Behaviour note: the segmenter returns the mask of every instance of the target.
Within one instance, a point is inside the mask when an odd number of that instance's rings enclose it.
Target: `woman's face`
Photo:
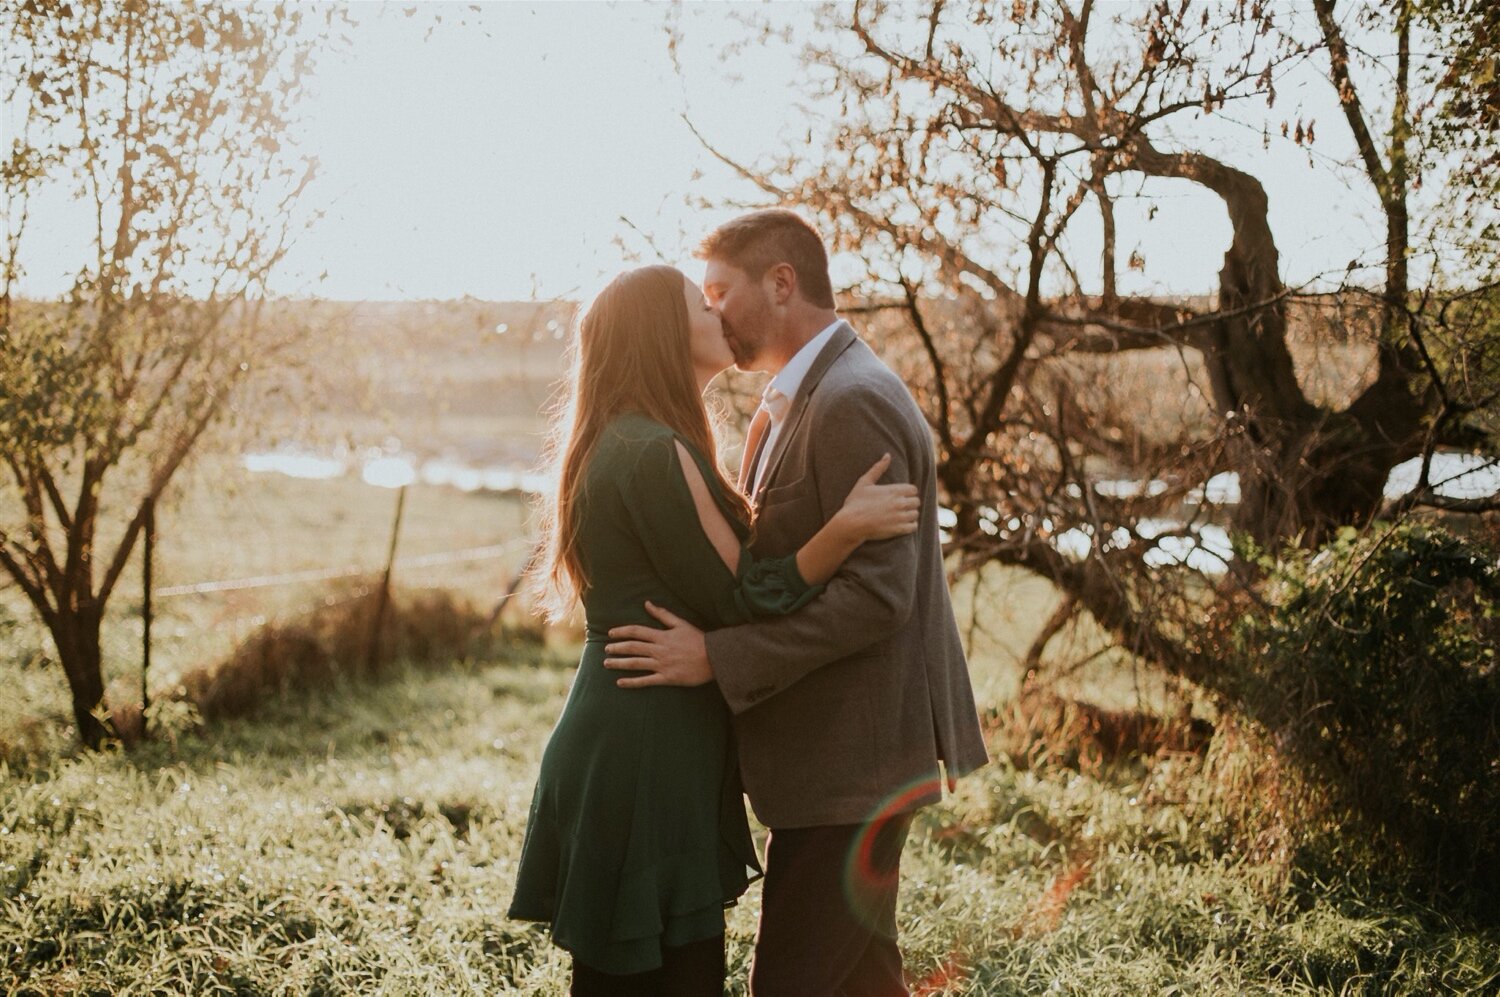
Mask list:
[[[734,356],[725,337],[719,317],[708,305],[700,288],[689,279],[684,278],[684,290],[690,323],[690,347],[693,366],[701,381],[705,383],[734,363]]]

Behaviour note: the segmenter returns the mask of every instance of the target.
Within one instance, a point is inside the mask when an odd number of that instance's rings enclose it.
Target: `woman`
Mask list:
[[[831,521],[792,557],[756,560],[746,551],[751,515],[746,501],[720,473],[702,391],[733,360],[720,325],[696,286],[673,267],[653,266],[626,272],[602,291],[581,321],[570,408],[556,497],[546,525],[553,616],[566,612],[580,595],[586,613],[586,641],[573,687],[544,753],[530,812],[510,917],[550,922],[553,940],[573,955],[572,995],[721,995],[724,981],[724,912],[761,873],[744,810],[727,707],[715,686],[621,689],[603,665],[606,634],[613,625],[653,622],[642,607],[649,600],[706,629],[747,621],[757,615],[792,612],[812,598],[860,542],[908,534],[916,528],[918,501],[914,485],[875,485],[889,459],[872,466]]]

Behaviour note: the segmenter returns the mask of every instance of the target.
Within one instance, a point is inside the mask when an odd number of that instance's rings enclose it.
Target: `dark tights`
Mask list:
[[[684,946],[663,946],[663,964],[660,968],[636,974],[610,974],[593,969],[574,959],[570,997],[722,997],[725,977],[725,938],[721,935]]]

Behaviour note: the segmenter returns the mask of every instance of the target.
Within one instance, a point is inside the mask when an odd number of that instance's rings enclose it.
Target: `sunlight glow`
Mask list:
[[[729,3],[675,5],[586,2],[555,4],[420,3],[416,16],[406,16],[407,5],[372,3],[349,6],[354,23],[348,53],[325,57],[304,107],[304,126],[287,140],[319,160],[320,174],[302,206],[323,215],[296,240],[271,282],[275,292],[345,300],[586,298],[622,267],[662,260],[693,270],[692,248],[709,229],[738,211],[725,201],[765,202],[764,196],[701,146],[688,121],[728,156],[754,164],[801,148],[814,157],[822,117],[836,117],[834,102],[812,95],[814,77],[797,61],[801,44],[812,37],[816,5]],[[1327,129],[1315,158],[1283,141],[1263,147],[1259,132],[1224,114],[1197,117],[1184,144],[1217,150],[1264,182],[1288,283],[1302,282],[1380,242],[1374,195],[1328,166],[1351,151],[1337,129]],[[1214,288],[1229,230],[1221,204],[1186,181],[1149,181],[1141,189],[1117,191],[1121,293],[1201,294]],[[64,191],[44,189],[34,200],[27,240],[33,243],[22,294],[60,295],[77,269],[91,221],[86,206]],[[1327,88],[1288,79],[1279,86],[1302,114],[1335,120],[1339,110]],[[1085,208],[1067,235],[1076,260],[1097,260],[1099,227]],[[746,40],[745,13],[771,17],[786,32],[726,56],[726,48]],[[673,59],[666,30],[672,22],[682,31]],[[1122,264],[1136,254],[1147,263],[1139,273]],[[835,278],[849,261],[834,259]]]

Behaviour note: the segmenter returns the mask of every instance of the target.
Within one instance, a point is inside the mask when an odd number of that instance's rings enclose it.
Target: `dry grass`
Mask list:
[[[1187,703],[1172,717],[1136,709],[1109,709],[1088,701],[1061,696],[1048,687],[1025,687],[1019,695],[1006,704],[989,708],[981,717],[994,743],[1018,768],[1064,767],[1095,775],[1106,767],[1129,759],[1152,760],[1168,754],[1200,754],[1206,751],[1215,731],[1212,722],[1193,716]]]
[[[450,667],[493,638],[486,630],[490,615],[468,599],[443,590],[393,591],[376,636],[375,618],[380,598],[378,586],[371,584],[349,593],[330,594],[315,608],[287,621],[269,623],[238,646],[222,663],[188,672],[174,694],[193,702],[205,719],[245,715],[271,697],[330,687],[336,679],[372,680],[381,676],[396,659],[419,665]]]

